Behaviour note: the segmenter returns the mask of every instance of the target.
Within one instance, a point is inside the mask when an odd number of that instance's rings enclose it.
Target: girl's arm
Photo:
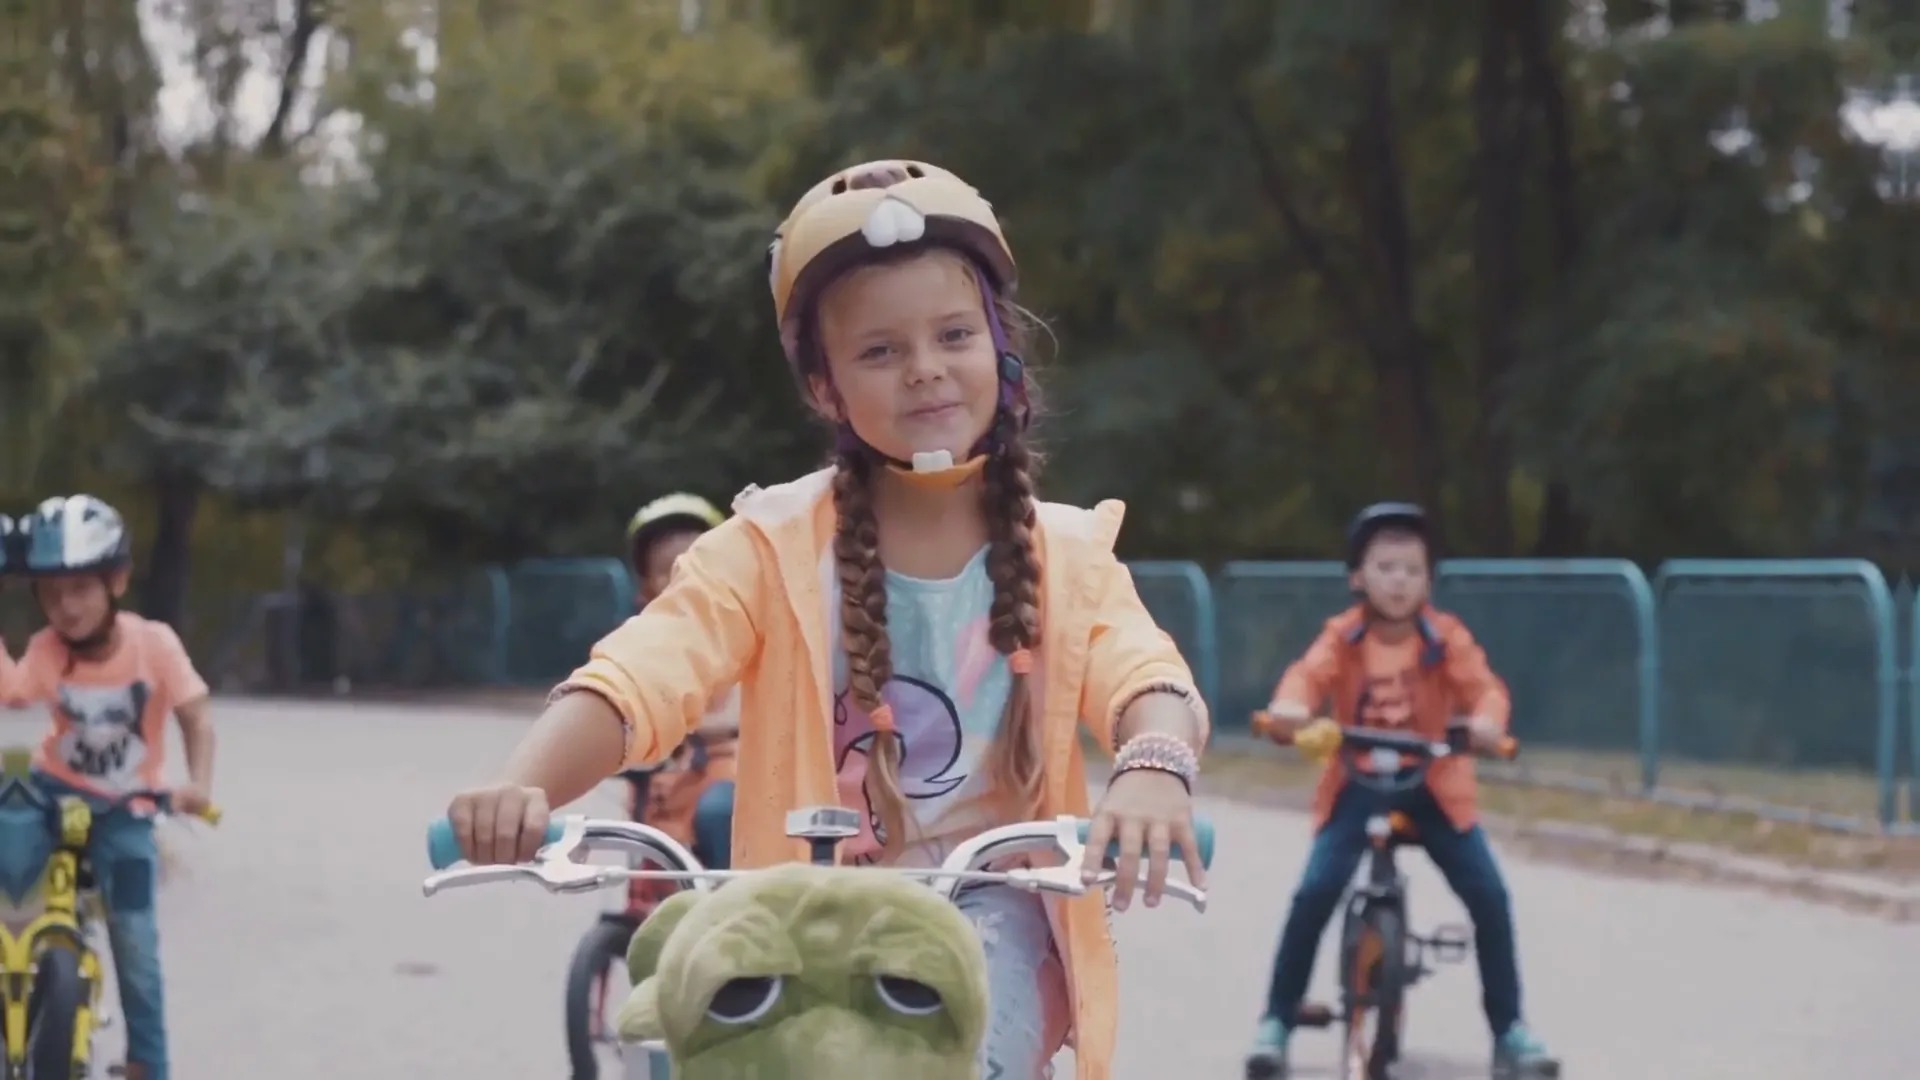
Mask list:
[[[1110,554],[1099,570],[1102,585],[1096,593],[1097,615],[1088,657],[1081,712],[1096,737],[1111,750],[1140,734],[1159,732],[1178,737],[1199,753],[1210,735],[1208,711],[1198,692],[1191,671],[1170,637],[1155,623],[1137,593],[1129,570]]]
[[[543,790],[555,808],[577,799],[626,764],[650,764],[664,759],[699,722],[718,692],[736,682],[759,648],[760,632],[753,616],[766,569],[749,524],[736,518],[702,536],[677,562],[668,588],[643,611],[596,643],[587,662],[558,687],[548,706],[508,760],[503,782]]]

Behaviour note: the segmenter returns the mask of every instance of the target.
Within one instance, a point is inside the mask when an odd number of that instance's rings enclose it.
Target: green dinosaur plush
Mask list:
[[[849,1077],[911,1077],[915,1080],[977,1080],[976,1054],[984,1033],[987,989],[984,954],[971,923],[942,896],[916,881],[882,871],[788,864],[738,878],[709,893],[681,892],[660,906],[634,936],[627,955],[633,990],[618,1017],[619,1034],[626,1040],[664,1039],[680,1080],[844,1080]]]

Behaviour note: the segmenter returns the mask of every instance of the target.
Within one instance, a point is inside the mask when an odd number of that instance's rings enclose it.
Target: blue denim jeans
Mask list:
[[[730,869],[731,832],[735,785],[733,781],[722,781],[715,784],[703,793],[696,805],[693,824],[694,834],[694,854],[707,869]]]
[[[1509,895],[1485,833],[1478,825],[1461,832],[1447,819],[1425,787],[1390,798],[1391,807],[1407,814],[1431,860],[1465,907],[1473,923],[1485,1014],[1496,1039],[1521,1018],[1521,992]],[[1341,792],[1326,823],[1316,836],[1292,902],[1274,964],[1266,1013],[1290,1027],[1309,984],[1319,942],[1369,846],[1364,824],[1386,797],[1349,783]]]
[[[143,1066],[148,1080],[166,1080],[168,1074],[163,981],[155,900],[159,860],[152,821],[123,811],[107,812],[107,804],[43,774],[36,779],[48,792],[85,798],[95,812],[87,856],[104,903],[128,1046],[128,1063]]]

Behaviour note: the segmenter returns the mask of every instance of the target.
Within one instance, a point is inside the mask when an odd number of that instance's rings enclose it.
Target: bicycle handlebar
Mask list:
[[[679,869],[696,869],[691,854],[658,829],[639,823],[589,820],[583,838],[615,841],[636,849],[658,862],[674,865],[683,857],[687,862],[679,865]],[[450,819],[444,817],[429,824],[427,832],[428,860],[434,871],[445,870],[465,860]],[[1203,816],[1195,816],[1194,825],[1202,867],[1211,867],[1215,835],[1212,822]],[[555,844],[564,835],[568,819],[554,818],[549,823],[544,835],[543,845]],[[1090,833],[1091,820],[1077,819],[1076,840],[1083,844]],[[1116,840],[1108,843],[1107,861],[1116,861],[1121,850]],[[1171,857],[1177,860],[1183,859],[1183,852],[1176,842]],[[674,845],[670,850],[661,841]]]
[[[1445,741],[1431,740],[1414,733],[1355,726],[1331,726],[1324,753],[1345,749],[1371,750],[1376,749],[1391,750],[1428,760],[1469,752],[1471,746],[1469,729],[1463,722],[1449,725]],[[1510,761],[1518,756],[1521,745],[1514,736],[1504,735],[1499,745],[1491,751],[1480,751],[1477,755]],[[1263,710],[1253,715],[1252,730],[1258,736],[1272,738],[1279,720]],[[1299,735],[1325,724],[1334,725],[1331,720],[1314,720],[1293,735],[1297,743]]]
[[[535,879],[551,892],[585,892],[635,879],[671,880],[696,890],[752,872],[705,870],[685,847],[656,828],[642,823],[571,816],[550,821],[542,848],[530,863],[455,867],[463,859],[449,818],[433,821],[427,829],[429,862],[437,871],[422,884],[428,897],[444,888],[506,880]],[[923,880],[930,885],[946,880],[949,899],[970,882],[1004,883],[1032,892],[1083,895],[1090,886],[1081,880],[1091,820],[1064,815],[1049,821],[1022,822],[989,830],[958,846],[938,868],[849,868],[855,872],[891,872]],[[636,850],[666,870],[638,870],[579,862],[575,856],[598,845]],[[1059,866],[990,871],[983,868],[1010,856],[1049,852],[1065,859]],[[1202,866],[1210,865],[1215,844],[1212,822],[1196,816],[1194,825]],[[1166,890],[1204,912],[1207,894],[1186,882],[1169,879]],[[1120,846],[1110,843],[1094,886],[1111,884]],[[790,817],[789,836],[806,839],[810,833],[796,830],[792,821],[822,814],[817,810],[801,810]],[[1173,859],[1184,857],[1176,844]]]
[[[1416,734],[1361,727],[1345,727],[1340,730],[1340,748],[1355,751],[1388,750],[1428,761],[1470,752],[1470,732],[1463,723],[1449,726],[1445,741],[1431,740]],[[1479,752],[1479,756],[1510,760],[1518,756],[1519,741],[1507,734],[1492,751]]]
[[[173,807],[173,794],[169,791],[157,789],[148,789],[124,793],[110,800],[110,809],[126,809],[131,803],[143,800],[153,802],[161,813],[178,816]],[[218,806],[211,805],[190,816],[216,827],[223,818],[223,812]]]

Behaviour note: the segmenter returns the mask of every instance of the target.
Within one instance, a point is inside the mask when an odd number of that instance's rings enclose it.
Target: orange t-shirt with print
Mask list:
[[[1423,643],[1416,635],[1390,644],[1370,635],[1361,642],[1363,682],[1354,714],[1359,726],[1389,729],[1406,729],[1413,724],[1415,712],[1414,703],[1418,688],[1420,651]]]
[[[18,704],[48,704],[54,724],[37,754],[35,765],[49,775],[76,788],[109,796],[162,787],[166,725],[175,708],[204,698],[210,692],[172,627],[125,612],[116,615],[118,642],[110,656],[94,661],[76,658],[58,636],[46,628],[33,636],[13,675],[11,696]]]

